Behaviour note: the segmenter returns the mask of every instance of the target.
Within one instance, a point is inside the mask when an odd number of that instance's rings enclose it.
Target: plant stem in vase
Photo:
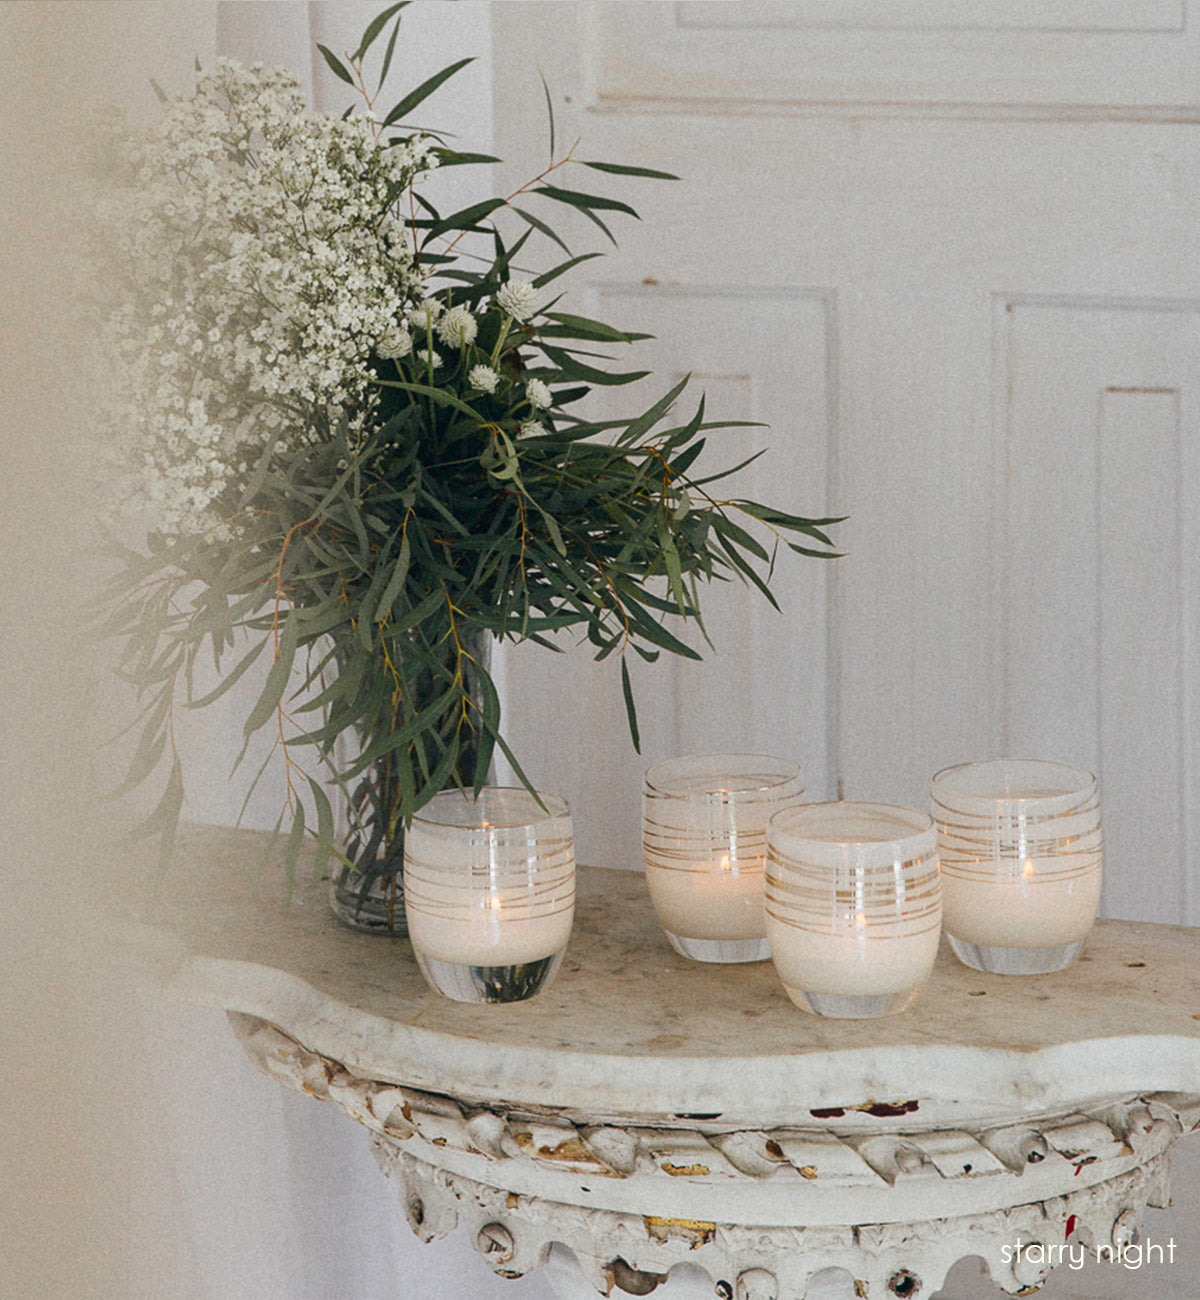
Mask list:
[[[348,793],[344,858],[333,858],[328,875],[330,907],[341,922],[359,931],[401,937],[407,934],[403,886],[405,781],[401,779],[400,764],[408,765],[408,786],[421,785],[421,774],[413,772],[409,749],[389,751],[368,766]],[[445,674],[464,673],[466,693],[479,717],[483,713],[479,670],[488,671],[492,637],[485,629],[469,624],[459,626],[442,670]],[[443,693],[438,674],[426,667],[414,674],[406,691],[401,691],[375,729],[359,732],[360,747],[366,751],[378,730],[396,732]],[[479,732],[463,728],[457,740],[458,754],[449,786],[473,787],[479,748]],[[458,721],[452,710],[442,727],[445,733]]]

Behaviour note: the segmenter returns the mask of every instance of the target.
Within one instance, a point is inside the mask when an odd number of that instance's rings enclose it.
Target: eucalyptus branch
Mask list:
[[[673,423],[687,380],[622,416],[589,419],[595,396],[648,377],[613,360],[645,337],[565,310],[551,285],[599,252],[572,253],[557,232],[555,214],[583,216],[611,241],[610,220],[638,215],[623,199],[561,186],[566,166],[642,181],[669,179],[663,171],[555,154],[552,110],[549,163],[509,194],[442,216],[422,188],[431,166],[492,161],[447,149],[435,135],[405,125],[413,111],[471,60],[452,62],[383,111],[379,103],[405,5],[384,7],[344,59],[323,48],[324,61],[366,106],[370,120],[304,112],[290,74],[222,63],[199,75],[195,95],[165,104],[170,130],[126,138],[121,184],[92,203],[112,300],[99,315],[114,356],[102,404],[104,426],[162,522],[142,553],[123,551],[124,574],[96,617],[99,628],[124,640],[119,667],[149,697],[127,786],[166,769],[165,792],[144,828],[168,855],[184,794],[173,712],[185,671],[189,708],[207,705],[265,666],[244,730],[241,763],[252,737],[274,722],[272,741],[250,791],[272,763],[282,762],[284,795],[277,831],[290,884],[304,840],[315,843],[315,872],[349,861],[365,888],[399,870],[404,825],[441,787],[484,783],[495,745],[526,778],[502,731],[501,704],[478,641],[497,637],[563,648],[563,633],[582,633],[599,659],[616,653],[631,740],[640,741],[627,655],[700,657],[687,641],[702,635],[700,584],[733,576],[773,599],[769,586],[781,544],[806,555],[834,555],[830,521],[738,499],[713,485],[740,469],[697,470],[709,431],[743,427],[706,419],[702,400],[691,419]],[[345,792],[355,834],[339,849],[326,785],[298,760],[304,745],[315,751],[314,767]],[[564,255],[526,280],[514,265],[528,241]],[[217,664],[217,684],[196,700],[191,673],[202,650]],[[380,89],[370,90],[366,55],[386,38]]]

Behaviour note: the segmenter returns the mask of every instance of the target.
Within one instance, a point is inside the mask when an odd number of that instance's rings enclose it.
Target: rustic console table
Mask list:
[[[673,954],[657,926],[639,873],[582,869],[577,917],[567,958],[553,987],[529,1003],[478,1008],[444,1001],[425,987],[406,941],[358,936],[335,922],[319,888],[300,888],[290,905],[244,888],[264,838],[248,833],[195,833],[187,848],[194,895],[147,907],[129,933],[168,996],[225,1009],[247,1054],[277,1081],[335,1104],[372,1131],[376,1158],[397,1183],[412,1230],[428,1241],[464,1222],[488,1264],[507,1277],[537,1269],[557,1242],[578,1258],[578,1281],[554,1281],[564,1295],[648,1294],[677,1262],[699,1265],[725,1300],[800,1300],[818,1271],[847,1269],[861,1297],[930,1297],[959,1258],[980,1255],[997,1286],[1016,1296],[1037,1288],[1069,1239],[1096,1251],[1131,1242],[1146,1208],[1167,1203],[1169,1147],[1200,1124],[1200,929],[1100,921],[1077,965],[1058,975],[1016,979],[970,972],[944,950],[931,981],[910,1011],[884,1020],[845,1023],[809,1016],[788,1002],[770,964],[704,967]]]

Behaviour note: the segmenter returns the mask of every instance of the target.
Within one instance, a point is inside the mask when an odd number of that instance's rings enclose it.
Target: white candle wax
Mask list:
[[[409,912],[410,937],[414,946],[422,955],[441,961],[474,966],[509,966],[540,960],[565,949],[570,935],[573,911],[569,899],[563,899],[561,908],[549,916],[531,914],[529,907],[503,906],[492,908],[487,906],[457,907],[452,915],[438,916],[415,910]]]
[[[1029,859],[1018,869],[986,879],[974,874],[969,880],[948,872],[943,876],[943,911],[945,932],[968,944],[992,947],[1033,948],[1065,946],[1085,938],[1091,928],[1099,902],[1102,876],[1100,866],[1065,880],[1042,878],[1042,873],[1062,874],[1062,859]]]
[[[669,933],[690,939],[735,941],[765,938],[766,933],[763,915],[763,858],[733,859],[725,855],[714,861],[693,863],[689,868],[663,868],[647,865],[646,874],[652,902],[660,922]]]
[[[774,963],[783,984],[792,991],[838,996],[869,996],[900,993],[917,988],[929,977],[937,952],[940,931],[935,927],[914,935],[898,935],[885,938],[869,936],[866,926],[853,925],[819,933],[774,921],[768,913],[766,926]]]

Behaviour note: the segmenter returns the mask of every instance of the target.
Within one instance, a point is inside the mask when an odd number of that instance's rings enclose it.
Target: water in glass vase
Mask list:
[[[348,785],[346,805],[347,830],[342,849],[346,861],[334,860],[329,870],[328,895],[331,909],[339,921],[359,932],[404,938],[408,932],[404,902],[403,868],[405,827],[401,812],[402,800],[401,763],[412,763],[407,750],[389,750]],[[462,670],[468,695],[480,710],[483,704],[478,671],[488,672],[492,634],[471,624],[459,624],[456,640],[447,639],[447,671]],[[427,670],[412,674],[406,691],[384,724],[400,728],[432,700],[438,688],[434,673]],[[459,736],[459,757],[446,788],[459,784],[471,788],[478,751],[477,732]],[[370,743],[371,732],[359,731],[358,740],[363,747]],[[452,722],[458,710],[452,709],[446,715]],[[411,785],[414,779],[410,772],[404,774]]]

